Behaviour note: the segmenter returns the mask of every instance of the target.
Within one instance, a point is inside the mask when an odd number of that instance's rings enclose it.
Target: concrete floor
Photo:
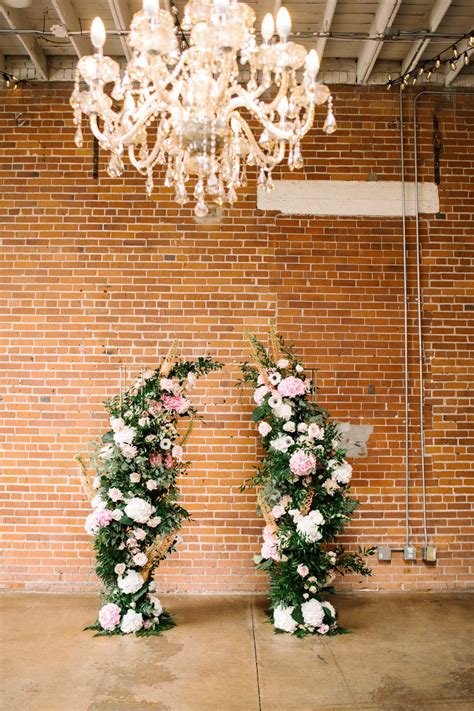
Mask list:
[[[330,638],[295,639],[287,635],[275,635],[263,612],[267,603],[263,597],[235,596],[163,596],[166,605],[176,616],[179,626],[159,637],[144,639],[129,637],[96,638],[81,629],[95,618],[98,600],[92,595],[0,595],[4,643],[2,667],[2,711],[227,711],[317,711],[321,709],[474,710],[473,639],[473,595],[452,593],[444,595],[370,594],[337,597],[341,623],[353,630],[353,634]]]

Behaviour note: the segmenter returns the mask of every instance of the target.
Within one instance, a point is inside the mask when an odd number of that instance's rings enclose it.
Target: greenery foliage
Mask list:
[[[120,634],[133,632],[139,635],[156,634],[174,625],[170,614],[163,610],[157,596],[153,574],[162,559],[176,548],[178,530],[189,514],[179,503],[177,477],[186,474],[189,462],[184,460],[182,445],[189,434],[190,428],[182,435],[179,429],[179,421],[186,417],[191,422],[198,415],[189,398],[196,379],[222,367],[208,356],[190,361],[175,360],[173,347],[160,368],[143,372],[130,388],[104,403],[110,417],[111,429],[105,433],[97,444],[92,462],[93,476],[84,471],[84,483],[94,497],[92,501],[93,511],[86,519],[86,529],[94,538],[97,574],[103,583],[103,603],[97,620],[90,628],[101,634]]]
[[[345,460],[345,450],[340,447],[337,426],[315,400],[316,393],[292,347],[286,347],[281,337],[272,331],[272,352],[253,336],[249,336],[252,362],[242,364],[243,382],[254,386],[255,407],[252,418],[258,425],[265,454],[252,477],[241,488],[257,487],[259,504],[266,521],[261,555],[254,557],[257,567],[267,572],[269,579],[272,617],[276,630],[290,632],[298,636],[309,634],[335,634],[343,631],[337,625],[335,609],[323,598],[334,591],[332,584],[337,574],[356,573],[367,577],[372,573],[365,560],[375,549],[348,552],[333,542],[358,507],[358,501],[348,493],[352,468]]]

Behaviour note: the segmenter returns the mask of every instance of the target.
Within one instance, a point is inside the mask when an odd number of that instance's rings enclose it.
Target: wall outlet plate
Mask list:
[[[436,546],[432,545],[426,545],[428,546],[423,546],[423,560],[429,562],[433,562],[437,560],[437,551]]]
[[[403,550],[404,556],[404,560],[416,560],[417,556],[417,551],[415,546],[411,545],[406,545]]]
[[[377,551],[378,556],[378,560],[385,560],[383,561],[391,560],[392,557],[391,552],[391,548],[388,546],[378,546]]]

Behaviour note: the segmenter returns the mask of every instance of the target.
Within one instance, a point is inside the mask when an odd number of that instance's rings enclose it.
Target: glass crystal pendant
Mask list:
[[[109,174],[114,177],[121,175],[127,159],[145,179],[147,194],[153,194],[153,169],[160,165],[164,167],[166,188],[174,190],[176,201],[183,206],[194,193],[196,215],[202,218],[208,214],[208,201],[232,204],[238,197],[237,190],[246,183],[246,166],[257,167],[259,188],[271,190],[273,168],[286,159],[291,170],[301,168],[303,164],[300,142],[313,124],[316,106],[328,102],[328,112],[323,130],[330,134],[336,130],[329,88],[317,81],[319,62],[317,53],[289,40],[292,18],[283,6],[275,17],[267,13],[261,27],[262,43],[256,43],[255,12],[248,4],[234,0],[190,0],[185,7],[182,28],[187,32],[186,40],[177,38],[175,18],[155,0],[144,0],[142,9],[133,16],[128,39],[131,57],[122,71],[116,61],[103,54],[106,34],[101,18],[94,18],[90,37],[96,53],[78,60],[75,85],[70,101],[77,129],[76,144],[82,146],[81,124],[83,115],[88,117],[91,130],[103,149],[110,152]]]

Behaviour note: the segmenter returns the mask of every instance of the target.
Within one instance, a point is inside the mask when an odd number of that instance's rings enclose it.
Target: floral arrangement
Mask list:
[[[163,558],[175,548],[179,528],[183,519],[189,518],[188,512],[178,504],[179,491],[176,482],[177,476],[185,474],[189,463],[184,460],[183,444],[190,431],[190,426],[184,436],[180,436],[177,425],[181,418],[193,418],[197,414],[191,403],[190,394],[197,378],[222,367],[208,356],[194,361],[182,361],[175,359],[177,347],[174,343],[159,370],[145,370],[129,389],[104,404],[110,415],[110,431],[103,435],[93,457],[93,472],[89,472],[81,457],[83,485],[92,496],[92,512],[86,517],[85,530],[93,537],[96,557],[96,571],[104,586],[104,601],[95,624],[87,628],[104,635],[136,633],[140,635],[158,634],[174,625],[171,615],[164,610],[157,595],[153,573]]]
[[[358,501],[347,494],[353,467],[344,459],[345,451],[339,447],[337,426],[314,400],[315,388],[305,375],[303,366],[295,356],[293,347],[285,347],[283,339],[272,330],[272,354],[253,336],[249,335],[252,363],[242,364],[243,379],[254,386],[255,409],[252,418],[257,423],[265,454],[254,475],[241,488],[257,487],[259,505],[266,522],[260,554],[254,559],[258,568],[267,571],[270,583],[271,617],[276,631],[303,636],[309,634],[325,635],[345,632],[338,625],[335,607],[323,597],[334,591],[332,584],[338,573],[354,572],[368,577],[371,573],[363,558],[374,553],[374,549],[346,552],[341,545],[330,545],[358,506]]]

